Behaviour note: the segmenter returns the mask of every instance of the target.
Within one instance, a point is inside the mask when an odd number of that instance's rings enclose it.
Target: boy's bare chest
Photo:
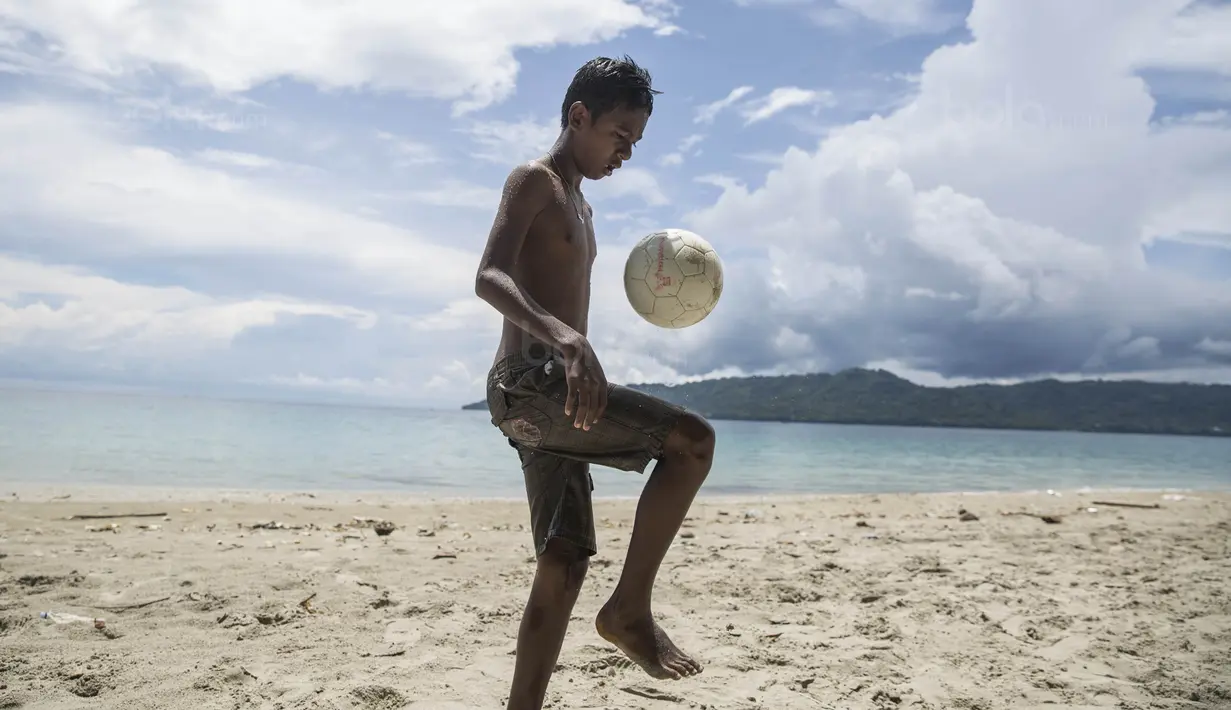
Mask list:
[[[591,218],[591,209],[584,200],[579,202],[565,201],[557,204],[554,222],[554,235],[561,248],[569,252],[579,261],[587,265],[591,263],[596,255],[597,248],[595,234]]]

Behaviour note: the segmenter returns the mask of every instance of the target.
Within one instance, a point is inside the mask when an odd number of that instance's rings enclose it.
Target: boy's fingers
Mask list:
[[[581,428],[585,422],[589,410],[590,400],[590,393],[588,388],[580,388],[578,392],[578,406],[574,422],[574,428]]]
[[[564,411],[567,416],[572,415],[573,411],[573,403],[577,392],[576,381],[570,378],[567,382],[567,391],[564,406]]]
[[[596,390],[592,406],[588,420],[587,429],[591,425],[598,422],[602,416],[607,405],[607,388],[600,384],[596,384]]]
[[[592,392],[589,398],[589,404],[582,423],[582,428],[588,431],[596,419],[596,413],[600,404],[597,392]]]

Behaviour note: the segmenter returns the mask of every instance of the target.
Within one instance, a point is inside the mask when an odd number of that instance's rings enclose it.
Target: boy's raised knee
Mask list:
[[[712,460],[716,442],[716,433],[708,421],[692,412],[686,412],[680,416],[664,446],[666,456],[684,457],[708,463]]]

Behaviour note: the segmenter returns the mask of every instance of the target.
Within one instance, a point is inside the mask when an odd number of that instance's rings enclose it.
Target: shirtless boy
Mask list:
[[[622,60],[596,58],[579,68],[561,105],[561,134],[547,155],[514,168],[509,175],[477,275],[476,294],[505,316],[502,337],[486,388],[492,420],[519,455],[528,495],[537,568],[518,634],[515,669],[507,709],[540,709],[596,542],[590,464],[643,473],[651,460],[657,460],[641,494],[621,578],[595,620],[598,633],[656,678],[679,678],[701,672],[700,664],[676,646],[652,618],[651,593],[658,569],[710,468],[716,437],[707,421],[677,406],[620,385],[609,384],[587,336],[592,271],[596,250],[591,208],[580,191],[581,179],[602,180],[628,161],[649,120],[655,94],[648,73],[626,57]]]

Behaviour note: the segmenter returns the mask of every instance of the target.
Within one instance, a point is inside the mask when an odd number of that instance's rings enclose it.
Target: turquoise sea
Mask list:
[[[142,486],[291,491],[322,490],[391,491],[442,496],[514,497],[524,495],[516,457],[483,412],[230,401],[146,395],[0,390],[0,484]],[[916,492],[1069,489],[1084,488],[1231,489],[1231,439],[1134,435],[914,428],[718,421],[717,463],[703,494]],[[639,494],[643,476],[595,467],[596,496],[626,496]]]

